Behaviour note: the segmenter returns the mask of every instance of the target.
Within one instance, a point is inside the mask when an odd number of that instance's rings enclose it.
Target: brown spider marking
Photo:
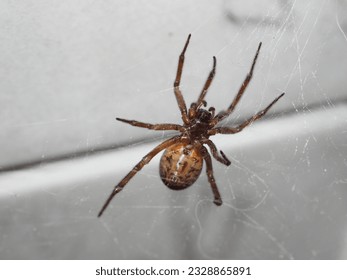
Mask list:
[[[208,90],[215,74],[216,64],[216,58],[213,56],[213,67],[196,102],[192,103],[188,110],[184,99],[180,89],[180,84],[186,50],[190,41],[191,35],[189,35],[182,52],[179,57],[178,66],[174,83],[174,92],[182,118],[183,124],[152,124],[118,118],[117,120],[139,127],[155,130],[174,130],[180,132],[180,134],[165,141],[157,146],[140,160],[128,174],[116,185],[97,216],[100,217],[115,195],[120,192],[133,176],[147,164],[160,152],[166,150],[161,158],[159,170],[160,176],[165,185],[174,190],[180,190],[191,186],[200,175],[205,160],[207,177],[211,187],[214,197],[214,202],[217,206],[222,204],[222,200],[213,175],[212,159],[210,154],[204,145],[208,146],[213,157],[221,163],[228,166],[231,162],[222,151],[218,151],[215,145],[208,137],[218,134],[232,134],[240,132],[246,127],[265,115],[268,111],[284,94],[284,92],[276,98],[265,108],[236,127],[222,127],[217,125],[226,118],[233,112],[252,78],[254,69],[262,43],[260,43],[255,55],[249,72],[241,85],[240,89],[227,109],[215,114],[215,108],[211,106],[208,110],[201,108],[207,106],[205,99]]]
[[[180,190],[188,187],[192,185],[196,180],[199,176],[201,172],[203,164],[203,160],[198,149],[192,145],[188,148],[185,143],[180,143],[167,148],[161,158],[159,172],[161,178],[165,185],[174,190]],[[172,159],[170,162],[168,159],[170,156]]]

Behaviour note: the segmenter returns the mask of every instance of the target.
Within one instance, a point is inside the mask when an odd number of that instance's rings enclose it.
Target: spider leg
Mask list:
[[[117,184],[111,193],[98,214],[98,217],[100,217],[111,201],[116,194],[120,192],[133,176],[135,176],[137,172],[141,170],[144,166],[150,162],[154,156],[155,156],[161,151],[172,145],[177,142],[178,139],[179,141],[179,136],[168,139],[168,140],[165,141],[157,146],[155,148],[142,158],[142,160],[136,164],[132,170]]]
[[[225,155],[222,151],[220,151],[221,157],[218,153],[218,151],[215,145],[211,140],[207,139],[203,142],[203,143],[207,144],[209,147],[211,151],[214,158],[218,161],[227,166],[228,166],[232,163],[231,162]]]
[[[224,119],[231,114],[237,105],[252,78],[254,69],[262,43],[260,42],[254,58],[249,72],[246,77],[241,86],[237,94],[231,104],[226,111],[223,111],[219,112],[211,122],[211,125],[215,125]]]
[[[211,186],[214,197],[214,203],[218,206],[222,205],[222,200],[217,186],[214,178],[213,171],[212,162],[211,157],[207,150],[204,146],[201,146],[201,153],[206,163],[206,169],[208,180]]]
[[[200,106],[204,103],[204,99],[211,84],[215,75],[216,63],[216,58],[217,57],[213,56],[213,67],[208,77],[197,101],[195,110],[199,109]]]
[[[271,107],[286,93],[283,93],[280,95],[275,99],[264,109],[260,111],[255,115],[245,121],[238,126],[236,127],[219,127],[211,129],[208,131],[208,135],[223,134],[232,134],[237,133],[241,131],[247,126],[264,116]]]
[[[176,77],[174,83],[174,91],[179,108],[181,112],[183,122],[186,124],[189,124],[189,120],[187,114],[187,108],[183,97],[179,87],[181,79],[182,71],[184,63],[185,56],[185,52],[188,46],[191,35],[190,33],[189,35],[186,42],[182,52],[179,57],[178,67],[177,70]]]
[[[128,120],[120,118],[116,118],[116,120],[130,124],[130,125],[140,127],[149,129],[154,130],[176,130],[184,133],[185,129],[183,126],[175,124],[153,124],[145,123],[134,120]]]

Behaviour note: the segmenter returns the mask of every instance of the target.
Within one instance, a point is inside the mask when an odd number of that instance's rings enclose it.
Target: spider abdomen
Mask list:
[[[197,148],[192,145],[187,145],[184,143],[180,143],[172,146],[166,149],[160,160],[160,176],[164,184],[171,189],[176,190],[180,190],[186,188],[190,186],[196,181],[200,174],[203,166],[203,159],[200,152],[198,148]]]

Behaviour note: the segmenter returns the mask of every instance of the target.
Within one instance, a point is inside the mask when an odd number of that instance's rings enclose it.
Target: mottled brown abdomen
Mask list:
[[[198,149],[191,145],[177,144],[166,149],[160,160],[160,175],[163,183],[171,189],[180,190],[186,188],[190,186],[196,181],[200,174],[202,169],[203,163],[203,159]]]

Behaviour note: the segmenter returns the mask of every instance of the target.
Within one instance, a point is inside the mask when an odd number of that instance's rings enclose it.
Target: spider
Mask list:
[[[196,102],[192,103],[188,111],[180,89],[180,84],[185,55],[191,37],[190,33],[179,57],[178,66],[176,76],[174,83],[174,92],[184,125],[167,123],[163,124],[152,124],[131,120],[116,118],[119,121],[135,126],[155,130],[172,130],[180,132],[180,134],[164,141],[144,156],[124,178],[116,185],[101,209],[98,215],[99,218],[117,193],[118,194],[132,178],[161,151],[165,150],[161,158],[159,168],[160,176],[164,184],[171,189],[176,190],[182,190],[192,185],[199,177],[205,160],[207,176],[209,182],[214,196],[214,203],[218,206],[222,205],[222,200],[214,177],[211,156],[204,145],[208,146],[214,158],[224,165],[229,166],[231,162],[222,151],[218,151],[215,145],[208,137],[218,134],[233,134],[241,131],[250,124],[264,116],[267,112],[284,94],[284,92],[276,98],[265,108],[236,127],[225,127],[217,126],[220,122],[230,115],[234,110],[252,78],[253,72],[262,43],[260,42],[250,69],[237,94],[228,108],[225,110],[215,114],[215,108],[211,107],[207,110],[201,107],[206,107],[207,103],[205,97],[213,79],[215,74],[216,64],[216,57],[213,57],[213,67]]]

